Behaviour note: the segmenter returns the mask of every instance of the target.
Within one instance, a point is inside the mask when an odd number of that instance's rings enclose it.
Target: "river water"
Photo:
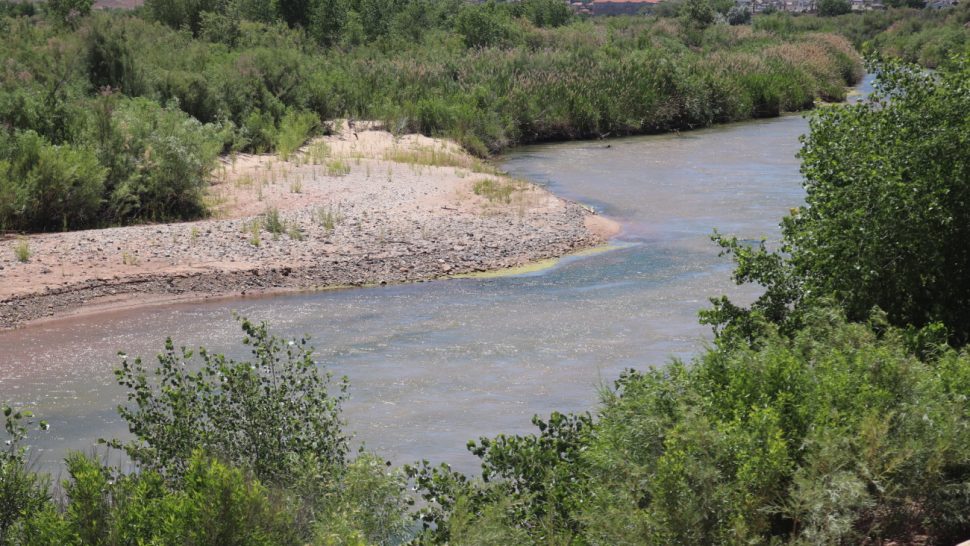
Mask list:
[[[151,358],[170,334],[177,343],[245,357],[239,346],[240,330],[229,314],[233,311],[269,322],[277,333],[288,336],[311,335],[322,363],[351,381],[351,398],[343,410],[350,430],[369,448],[397,464],[424,459],[449,462],[460,471],[476,471],[476,460],[464,449],[467,441],[483,435],[530,432],[530,416],[555,411],[595,411],[599,387],[610,384],[623,369],[662,366],[674,357],[688,358],[704,346],[710,330],[697,324],[697,311],[707,306],[709,297],[727,294],[743,301],[753,296],[752,288],[738,290],[729,279],[731,264],[708,239],[714,228],[748,239],[777,239],[779,218],[804,200],[796,153],[808,122],[799,114],[684,133],[520,148],[503,159],[504,169],[549,187],[554,193],[586,203],[622,223],[623,230],[608,251],[566,258],[552,268],[517,276],[446,281],[150,307],[54,321],[0,334],[0,400],[28,407],[52,424],[50,432],[34,435],[32,452],[39,467],[56,471],[67,449],[91,451],[98,437],[124,437],[127,429],[114,410],[125,396],[112,378],[118,350]]]

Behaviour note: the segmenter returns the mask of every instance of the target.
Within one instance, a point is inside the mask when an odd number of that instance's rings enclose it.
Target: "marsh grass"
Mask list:
[[[303,157],[304,161],[313,165],[319,165],[324,164],[331,154],[331,150],[325,141],[320,140],[312,143],[307,148],[307,150]]]
[[[266,231],[271,232],[274,236],[278,236],[286,231],[286,222],[282,219],[278,209],[274,207],[270,207],[262,214],[262,224]]]
[[[244,230],[249,234],[249,242],[252,246],[256,247],[260,247],[261,243],[260,230],[260,225],[258,221],[254,221],[249,223],[244,226]]]
[[[287,230],[287,234],[289,238],[293,240],[300,241],[304,240],[305,236],[302,230],[299,226],[294,223],[289,226]]]
[[[309,112],[290,111],[281,119],[276,145],[277,150],[282,160],[288,160],[306,141],[309,137],[320,125],[320,119],[316,114]]]
[[[328,232],[332,232],[335,228],[343,219],[342,214],[331,206],[321,207],[316,210],[316,217],[319,224]]]
[[[28,240],[24,237],[20,237],[14,247],[14,253],[18,262],[24,263],[28,262],[32,254],[30,249]]]
[[[460,152],[454,152],[443,148],[433,147],[401,148],[395,147],[385,152],[384,159],[398,163],[434,167],[453,167],[477,171],[482,168],[482,161]]]
[[[338,159],[327,161],[326,166],[326,172],[328,176],[346,176],[352,171],[349,165],[343,161]]]
[[[131,252],[127,251],[122,251],[122,263],[127,266],[136,266],[140,265],[140,258],[135,254]]]
[[[473,192],[477,195],[485,198],[491,203],[496,203],[511,204],[516,193],[524,190],[526,186],[523,182],[514,180],[504,179],[497,180],[493,179],[482,179],[475,182],[473,188]]]

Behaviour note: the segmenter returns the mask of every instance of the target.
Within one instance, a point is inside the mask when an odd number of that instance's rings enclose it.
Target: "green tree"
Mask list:
[[[70,26],[74,26],[78,23],[79,19],[90,14],[93,4],[93,0],[47,0],[47,9],[55,18],[58,22]]]
[[[679,14],[686,24],[692,27],[700,29],[705,29],[714,23],[716,19],[716,11],[708,0],[685,0],[680,6]]]
[[[569,22],[572,17],[572,11],[566,1],[562,0],[522,0],[521,5],[522,10],[526,18],[538,27],[555,27],[563,25]]]
[[[817,9],[819,15],[825,17],[831,17],[846,14],[851,12],[851,5],[849,0],[818,0]]]
[[[954,342],[963,344],[970,338],[970,284],[963,282],[970,274],[970,211],[970,98],[964,89],[970,73],[970,58],[966,57],[931,75],[916,67],[891,64],[881,65],[874,95],[857,105],[821,110],[813,118],[801,153],[807,203],[783,220],[783,246],[778,252],[745,246],[735,239],[718,237],[726,251],[736,256],[735,278],[740,282],[754,282],[766,287],[765,292],[750,309],[776,323],[797,326],[799,314],[829,299],[839,302],[851,320],[866,320],[874,306],[885,310],[891,324],[920,327],[939,321],[948,328]],[[721,299],[707,316],[709,322],[742,327],[749,313]]]
[[[325,46],[331,46],[339,42],[348,19],[348,9],[345,0],[316,0],[311,8],[310,21],[310,32],[317,42]]]
[[[735,5],[730,8],[727,13],[727,20],[730,25],[743,25],[750,24],[752,15],[750,10],[745,6],[741,6]]]
[[[461,8],[455,22],[457,32],[463,36],[465,45],[469,47],[488,47],[502,45],[510,42],[516,31],[512,27],[513,23],[509,11],[490,1],[479,5],[467,4]]]
[[[0,193],[5,199],[0,205],[0,223],[14,229],[45,230],[62,230],[88,227],[96,224],[101,206],[106,171],[99,163],[92,150],[66,145],[55,146],[33,131],[26,131],[0,141],[5,149],[0,152]]]
[[[167,477],[180,477],[188,470],[193,451],[199,449],[232,465],[252,470],[261,482],[275,484],[288,484],[308,472],[334,474],[345,465],[348,450],[347,439],[341,431],[340,407],[346,396],[346,379],[339,382],[331,393],[332,375],[320,372],[306,338],[289,341],[270,335],[265,324],[255,324],[240,318],[244,344],[252,348],[252,360],[239,362],[199,348],[197,361],[193,359],[194,352],[184,348],[177,350],[171,340],[167,340],[165,353],[158,355],[158,369],[151,374],[139,358],[132,361],[125,357],[116,373],[119,384],[127,388],[130,406],[119,406],[119,413],[127,422],[136,439],[127,443],[111,440],[110,445],[123,449],[144,469],[156,471]]]

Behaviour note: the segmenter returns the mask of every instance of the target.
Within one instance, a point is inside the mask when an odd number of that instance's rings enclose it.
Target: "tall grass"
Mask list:
[[[123,13],[98,13],[79,21],[75,31],[21,18],[0,37],[0,49],[7,64],[0,79],[0,124],[11,128],[0,137],[0,163],[17,167],[0,172],[0,224],[13,229],[55,229],[195,217],[205,214],[204,189],[218,152],[275,150],[288,159],[329,119],[378,119],[395,134],[414,132],[452,138],[477,157],[518,144],[553,139],[594,138],[694,128],[811,107],[815,98],[840,99],[844,86],[857,80],[862,63],[848,41],[807,24],[776,18],[746,28],[715,24],[704,30],[686,27],[678,20],[635,17],[573,22],[553,28],[538,28],[512,6],[461,8],[485,12],[460,17],[460,25],[435,1],[423,10],[443,9],[435,22],[394,27],[330,48],[314,43],[301,31],[250,21],[238,25],[227,43],[220,34],[201,38]],[[443,148],[390,152],[388,159],[412,164],[482,170],[475,160]],[[71,197],[74,202],[9,198],[41,191],[19,187],[27,178],[73,187],[51,193]],[[324,165],[331,176],[346,174],[347,164],[331,157],[324,143],[313,143],[301,160]],[[478,17],[495,35],[466,24]],[[98,62],[65,65],[57,59],[90,59]],[[24,205],[45,204],[25,220]],[[64,82],[52,96],[42,82]]]
[[[26,238],[19,238],[14,247],[14,253],[18,262],[24,263],[28,262],[32,254],[29,245],[29,243]]]

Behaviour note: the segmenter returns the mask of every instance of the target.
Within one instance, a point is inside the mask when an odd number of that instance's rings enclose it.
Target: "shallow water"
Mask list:
[[[754,292],[735,288],[729,278],[731,264],[708,239],[713,228],[748,239],[777,238],[779,218],[803,200],[797,161],[798,137],[808,129],[806,120],[796,115],[685,133],[521,148],[503,159],[504,167],[514,174],[540,182],[558,194],[586,203],[622,222],[623,230],[610,251],[565,259],[551,269],[512,277],[446,280],[426,283],[162,306],[60,320],[0,334],[0,400],[29,407],[52,424],[52,431],[34,438],[34,454],[40,467],[57,470],[66,449],[91,450],[97,437],[117,437],[127,432],[113,409],[124,399],[112,376],[117,351],[152,357],[170,334],[178,343],[242,355],[237,346],[240,333],[230,311],[270,322],[276,332],[289,336],[311,333],[323,363],[351,380],[351,398],[344,413],[357,439],[397,464],[423,459],[449,462],[462,471],[478,468],[464,447],[467,441],[485,434],[530,432],[532,414],[595,409],[598,386],[610,384],[624,368],[664,365],[672,357],[688,357],[703,347],[709,329],[697,324],[696,314],[712,296],[728,293],[746,300]]]

